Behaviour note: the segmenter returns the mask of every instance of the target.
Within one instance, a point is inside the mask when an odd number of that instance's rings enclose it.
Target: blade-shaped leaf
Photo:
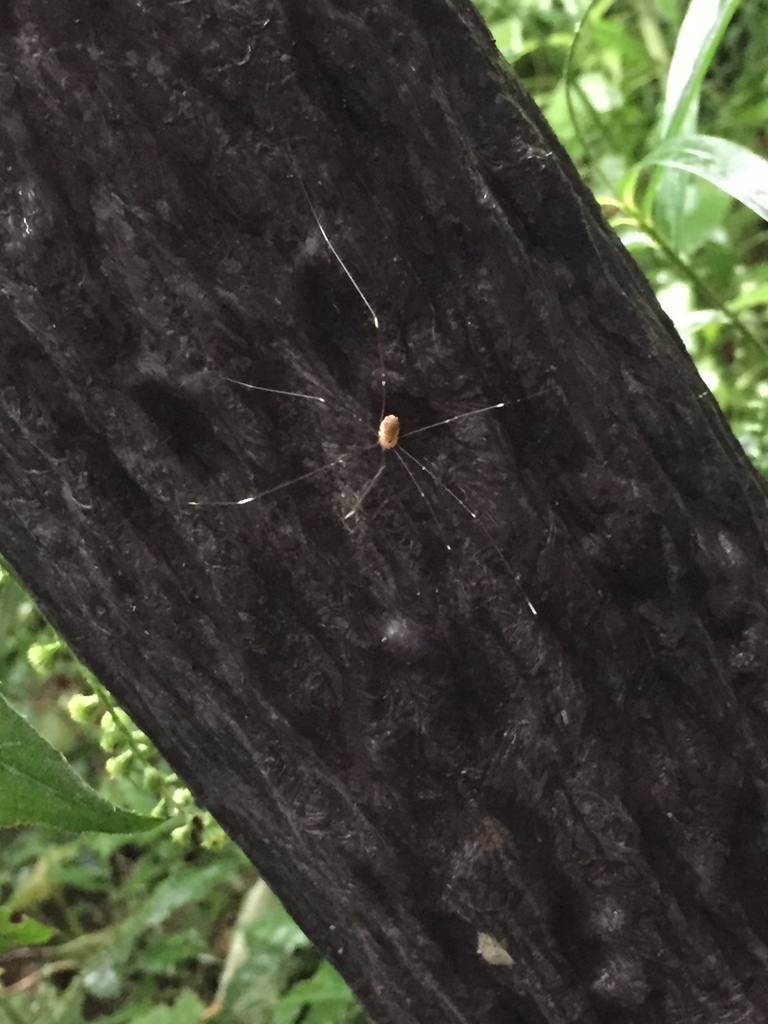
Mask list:
[[[117,809],[104,800],[77,775],[61,754],[56,751],[0,696],[0,826],[43,825],[75,831],[134,832],[157,827],[158,820]]]
[[[701,84],[723,35],[741,0],[691,0],[679,32],[669,70],[663,110],[660,127],[660,135],[662,139],[681,133],[683,127],[692,128],[695,123],[695,113],[698,102]]]
[[[697,134],[683,137],[668,139],[653,150],[641,161],[640,166],[654,164],[689,172],[707,180],[738,200],[761,217],[768,220],[768,161],[742,146],[721,138]]]
[[[55,933],[55,929],[25,915],[14,913],[6,907],[0,907],[0,955],[17,948],[46,943]]]
[[[664,103],[659,129],[659,137],[662,141],[696,133],[701,85],[725,31],[741,0],[691,0],[679,32],[669,70]],[[652,202],[655,221],[669,240],[676,248],[681,246],[684,220],[690,212],[690,201],[696,197],[689,194],[689,180],[672,166],[667,166],[652,176],[646,192],[646,209]]]

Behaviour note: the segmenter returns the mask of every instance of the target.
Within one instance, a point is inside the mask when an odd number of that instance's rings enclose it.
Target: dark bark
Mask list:
[[[1,326],[0,547],[55,624],[250,856],[312,939],[344,973],[377,1023],[763,1022],[767,1019],[766,738],[768,644],[765,493],[638,270],[611,232],[530,100],[506,73],[476,15],[463,0],[14,0],[0,14],[3,242]],[[373,433],[381,414],[381,370],[404,433],[469,410],[506,405],[402,440],[435,477],[391,453],[364,503],[345,519],[381,462]],[[331,462],[327,470],[240,508],[188,505],[254,495]],[[378,316],[379,329],[324,239],[313,211]],[[324,397],[326,403],[240,389],[225,379]]]

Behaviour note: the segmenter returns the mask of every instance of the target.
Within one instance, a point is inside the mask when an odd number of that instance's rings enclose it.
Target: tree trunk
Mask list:
[[[507,72],[466,0],[11,0],[0,15],[3,242],[0,359],[1,548],[45,612],[259,868],[310,937],[343,973],[378,1024],[765,1022],[768,1014],[766,751],[768,632],[765,492],[634,263],[615,238],[531,101]],[[375,440],[383,410],[400,418],[401,443],[386,451]]]

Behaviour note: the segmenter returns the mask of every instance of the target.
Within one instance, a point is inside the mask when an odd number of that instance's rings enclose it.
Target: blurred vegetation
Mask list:
[[[97,834],[75,836],[33,827],[0,830],[0,967],[5,988],[0,1004],[0,1024],[76,1024],[84,1020],[107,1024],[189,1024],[211,1018],[223,1024],[359,1024],[365,1020],[337,974],[320,959],[238,850],[194,801],[149,743],[67,650],[8,572],[0,574],[0,691],[75,768],[108,799],[124,808],[158,817],[158,829],[131,837]],[[768,172],[763,158],[768,120],[768,49],[765,45],[766,1],[695,0],[628,0],[615,3],[574,0],[476,0],[504,55],[536,99],[617,231],[642,267],[749,455],[761,470],[766,471],[766,341]]]
[[[768,142],[768,57],[765,52],[766,1],[726,0],[630,0],[614,3],[602,0],[476,0],[504,55],[534,96],[612,224],[643,269],[750,458],[764,474],[768,468],[766,425],[768,410],[766,307],[768,300],[768,231],[768,165],[764,157]]]
[[[54,633],[10,573],[0,569],[0,691],[50,743],[65,753],[70,764],[110,801],[134,812],[156,815],[159,827],[151,832],[129,836],[92,833],[75,835],[39,828],[0,829],[0,966],[4,991],[0,1004],[0,1024],[66,1024],[194,1024],[210,1017],[223,1024],[291,1024],[299,1019],[316,1024],[361,1024],[365,1020],[339,975],[323,962],[238,849],[193,799],[148,741]],[[19,927],[17,943],[3,941]]]

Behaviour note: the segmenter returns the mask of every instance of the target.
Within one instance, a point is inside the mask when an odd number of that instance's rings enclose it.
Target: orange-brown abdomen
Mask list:
[[[382,419],[378,431],[378,443],[384,449],[389,449],[393,448],[397,445],[399,437],[399,419],[396,415],[389,414]]]

